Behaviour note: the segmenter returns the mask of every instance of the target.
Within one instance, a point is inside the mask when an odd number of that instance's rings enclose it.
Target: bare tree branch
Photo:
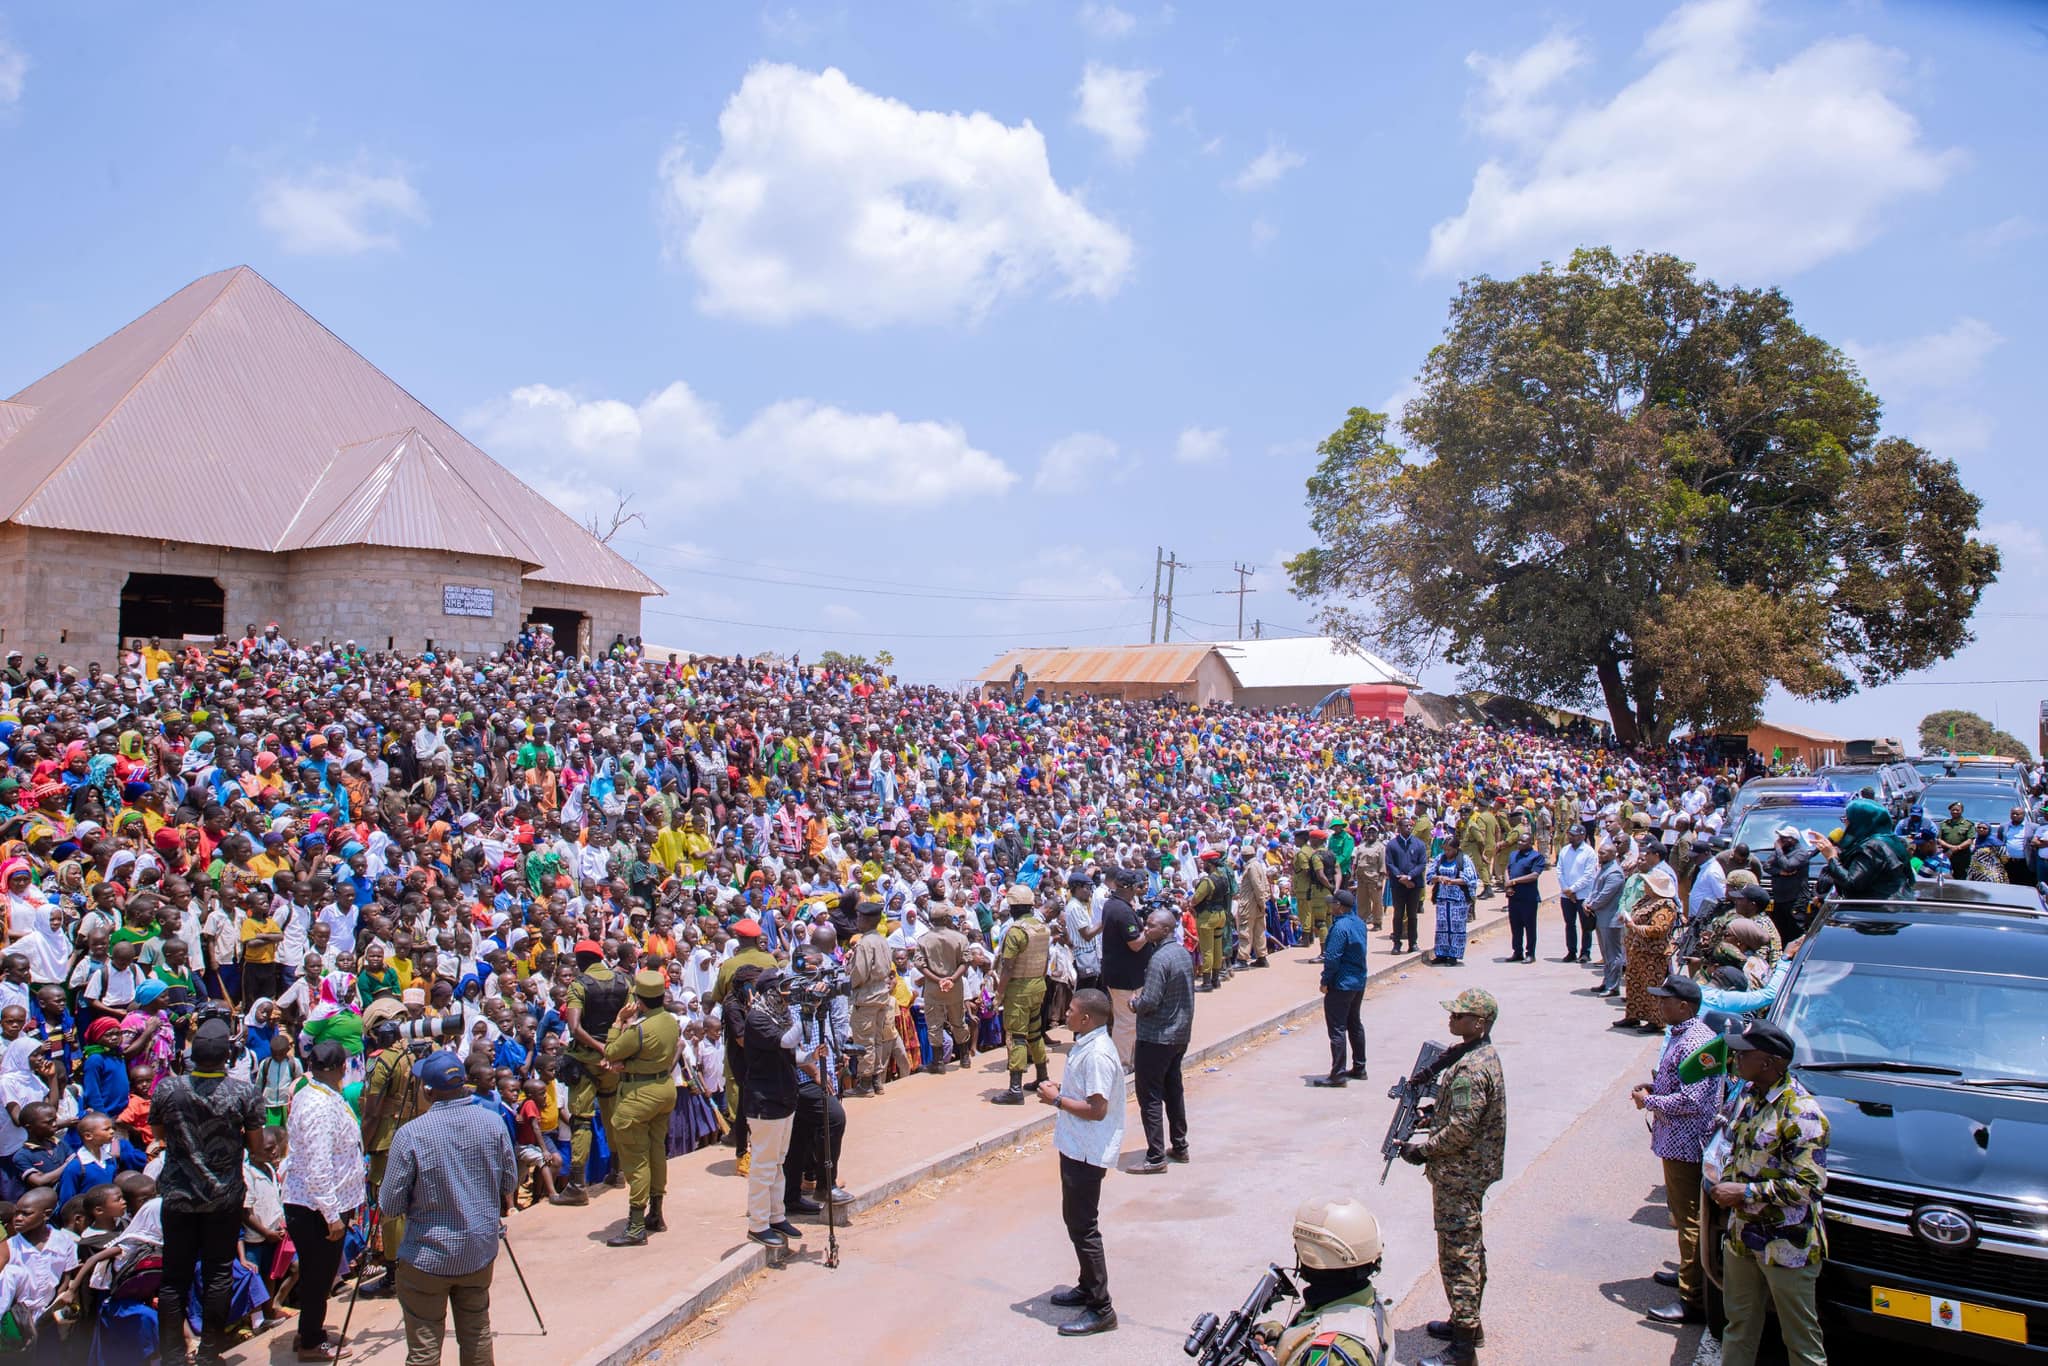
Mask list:
[[[607,517],[594,513],[584,523],[585,529],[602,544],[608,544],[626,527],[634,522],[646,526],[645,518],[639,512],[630,510],[633,495],[623,490],[615,489],[615,506]]]

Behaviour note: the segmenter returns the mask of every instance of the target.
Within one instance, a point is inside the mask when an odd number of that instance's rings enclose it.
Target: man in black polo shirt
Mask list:
[[[787,1157],[799,1095],[796,1051],[802,1031],[789,1011],[787,976],[779,969],[767,969],[754,979],[743,1037],[743,1058],[746,1074],[743,1096],[750,1127],[751,1158],[747,1204],[748,1236],[755,1241],[777,1249],[801,1234],[787,1219],[784,1163]]]
[[[1132,1070],[1136,1044],[1135,1017],[1129,1005],[1131,997],[1144,985],[1146,969],[1155,947],[1145,938],[1143,917],[1134,909],[1131,899],[1142,876],[1134,870],[1121,868],[1109,872],[1110,895],[1104,902],[1101,915],[1101,983],[1113,1002],[1111,1035],[1126,1072]]]

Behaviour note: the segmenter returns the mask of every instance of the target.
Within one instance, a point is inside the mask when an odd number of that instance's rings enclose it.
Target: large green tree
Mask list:
[[[1945,709],[1926,715],[1919,724],[1918,733],[1923,750],[1993,754],[2032,759],[2032,751],[2025,741],[1994,726],[1992,722],[1976,713],[1961,709]]]
[[[1440,657],[1460,666],[1466,684],[1565,706],[1603,703],[1623,741],[1663,741],[1681,722],[1712,729],[1752,723],[1770,682],[1808,698],[1836,698],[1948,657],[1969,640],[1968,619],[1999,566],[1997,550],[1974,537],[1980,505],[1950,463],[1903,439],[1879,437],[1880,404],[1842,352],[1800,327],[1782,293],[1717,286],[1671,255],[1619,256],[1602,248],[1512,280],[1475,279],[1460,285],[1443,341],[1431,351],[1400,421],[1407,447],[1396,444],[1387,416],[1356,407],[1322,445],[1307,495],[1316,545],[1288,563],[1296,592],[1318,601],[1324,629],[1418,665]]]

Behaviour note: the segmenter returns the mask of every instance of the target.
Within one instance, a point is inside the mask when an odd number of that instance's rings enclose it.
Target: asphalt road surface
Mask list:
[[[1333,1092],[1305,1085],[1329,1065],[1320,1024],[1269,1039],[1188,1077],[1192,1163],[1157,1176],[1113,1175],[1104,1183],[1102,1219],[1119,1330],[1088,1339],[1059,1340],[1054,1328],[1073,1312],[1051,1307],[1046,1296],[1073,1281],[1076,1264],[1059,1218],[1057,1163],[1049,1139],[1030,1143],[873,1210],[841,1234],[842,1266],[823,1267],[824,1229],[817,1226],[785,1267],[754,1278],[658,1348],[659,1359],[709,1363],[808,1358],[813,1351],[861,1361],[1176,1362],[1195,1314],[1237,1308],[1268,1260],[1291,1265],[1291,1211],[1308,1199],[1355,1192],[1376,1211],[1387,1247],[1381,1289],[1392,1297],[1399,1360],[1412,1363],[1431,1349],[1422,1324],[1444,1314],[1425,1179],[1400,1162],[1382,1187],[1377,1146],[1394,1106],[1385,1094],[1427,1038],[1450,1043],[1440,1003],[1468,984],[1488,987],[1503,1005],[1496,1034],[1510,1095],[1506,1175],[1487,1200],[1486,1363],[1692,1363],[1700,1334],[1644,1321],[1644,1309],[1675,1297],[1650,1279],[1676,1252],[1646,1131],[1627,1093],[1655,1064],[1655,1038],[1609,1028],[1617,1010],[1590,994],[1598,978],[1585,968],[1553,962],[1507,964],[1504,927],[1476,940],[1463,969],[1415,968],[1372,989],[1365,1008],[1372,1080]],[[1125,1164],[1143,1154],[1135,1102],[1126,1109]],[[862,1124],[862,1102],[851,1103],[849,1126]]]

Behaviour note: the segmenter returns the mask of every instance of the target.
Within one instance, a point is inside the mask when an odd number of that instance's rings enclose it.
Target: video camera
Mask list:
[[[830,965],[810,973],[793,974],[785,978],[790,1002],[801,1009],[815,1010],[824,1007],[833,997],[850,995],[852,988],[850,976],[844,967]]]
[[[440,1018],[391,1018],[380,1021],[371,1031],[371,1040],[379,1047],[388,1047],[402,1040],[415,1056],[422,1057],[433,1051],[438,1044],[447,1044],[459,1041],[468,1022],[460,1015],[451,1014]]]

